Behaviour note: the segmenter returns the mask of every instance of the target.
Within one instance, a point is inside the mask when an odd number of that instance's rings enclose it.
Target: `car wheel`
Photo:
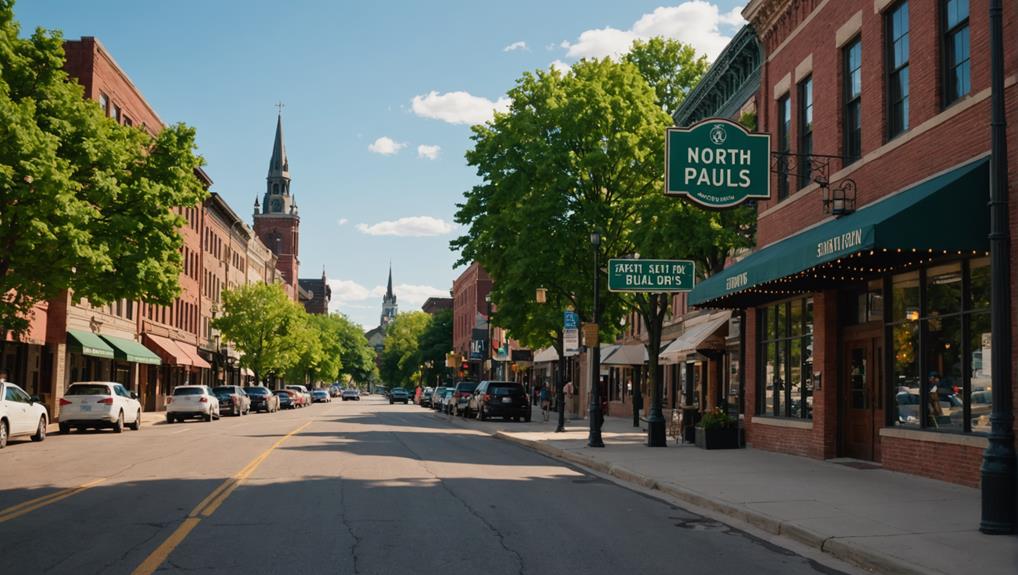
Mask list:
[[[484,410],[483,405],[478,411],[477,415],[477,419],[481,421],[485,421],[488,419],[487,415]]]
[[[211,410],[207,413],[203,417],[206,422],[211,422],[213,419],[213,414]]]
[[[6,421],[0,421],[0,449],[6,447],[8,439],[8,425]]]
[[[47,425],[45,416],[41,416],[38,425],[36,434],[31,436],[31,440],[37,442],[45,441],[46,437]]]
[[[136,431],[140,430],[142,419],[141,411],[139,409],[136,415],[136,418],[133,423],[129,426],[131,430]]]
[[[524,420],[526,423],[530,423],[532,420],[532,416],[528,414],[524,416]]]
[[[69,434],[70,432],[70,425],[65,423],[59,423],[58,426],[59,432],[62,434]]]
[[[167,414],[166,417],[166,422],[167,424],[171,424],[175,423],[176,419],[171,415]]]
[[[122,410],[118,415],[116,422],[113,425],[113,433],[122,433],[124,429],[124,416]]]

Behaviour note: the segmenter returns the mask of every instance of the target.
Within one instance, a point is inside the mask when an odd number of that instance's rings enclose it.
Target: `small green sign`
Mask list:
[[[689,260],[614,259],[610,259],[608,267],[608,290],[615,292],[647,292],[658,293],[691,291],[694,286],[694,262]]]
[[[732,207],[752,198],[770,199],[770,135],[750,133],[740,125],[727,119],[711,118],[702,121],[688,128],[668,128],[666,135],[666,164],[665,169],[666,195],[687,196],[690,200],[707,208],[721,208]]]

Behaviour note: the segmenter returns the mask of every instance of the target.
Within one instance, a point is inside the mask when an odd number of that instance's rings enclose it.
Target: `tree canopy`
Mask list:
[[[431,315],[421,311],[399,313],[387,326],[381,365],[381,377],[387,385],[414,387],[423,360],[420,345],[420,338],[431,322]]]
[[[168,305],[178,293],[182,267],[180,227],[185,223],[172,208],[199,206],[207,193],[194,173],[204,162],[195,152],[195,130],[180,124],[165,128],[153,137],[142,129],[124,126],[105,116],[96,103],[83,98],[83,89],[63,71],[64,57],[61,33],[37,29],[29,38],[19,38],[19,26],[13,16],[13,0],[0,0],[0,335],[9,332],[19,338],[27,328],[32,307],[69,289],[78,297],[100,304],[125,297]]]

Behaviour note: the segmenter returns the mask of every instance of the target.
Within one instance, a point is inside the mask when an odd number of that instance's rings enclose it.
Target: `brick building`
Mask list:
[[[254,227],[256,235],[277,256],[276,265],[282,277],[284,287],[294,301],[298,301],[300,292],[298,281],[299,259],[299,227],[300,221],[297,204],[290,190],[291,181],[284,139],[281,115],[277,119],[273,148],[266,180],[266,188],[260,210],[258,200],[255,201]]]
[[[301,302],[304,306],[308,314],[325,315],[329,313],[328,309],[331,298],[331,289],[328,283],[324,268],[321,278],[303,278],[299,279],[299,285],[302,295]]]
[[[487,339],[487,328],[488,304],[485,300],[492,288],[492,279],[478,262],[472,262],[453,283],[453,350],[461,355],[471,363],[471,372],[478,377],[482,374],[483,362],[489,357]],[[483,332],[484,336],[479,335]]]
[[[690,304],[745,313],[745,384],[747,441],[755,447],[819,458],[846,457],[879,462],[886,468],[977,486],[991,407],[988,231],[989,41],[987,0],[841,0],[752,0],[742,12],[760,39],[765,57],[757,100],[759,129],[772,135],[772,199],[757,203],[757,251],[700,284],[690,295]],[[1010,183],[1018,177],[1018,42],[1004,42]],[[1004,38],[1018,35],[1018,5],[1004,3]],[[1018,224],[1018,190],[1011,184],[1011,230]]]

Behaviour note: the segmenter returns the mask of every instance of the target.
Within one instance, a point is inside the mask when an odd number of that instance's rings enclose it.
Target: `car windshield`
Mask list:
[[[249,395],[267,395],[269,391],[264,388],[258,387],[249,387],[245,388],[245,392]]]
[[[521,385],[499,385],[497,386],[489,386],[489,393],[490,393],[496,396],[508,396],[523,395],[523,389]]]
[[[174,389],[173,394],[174,396],[197,395],[203,395],[203,389],[200,387],[179,387]]]
[[[289,397],[289,393],[287,391],[283,390],[279,390],[275,391],[275,394],[280,396]]]
[[[101,384],[72,384],[65,395],[99,395],[106,396],[110,395],[110,391],[109,386]]]
[[[213,389],[213,393],[218,394],[216,395],[223,394],[231,394],[235,393],[235,389],[231,387],[217,387]]]
[[[462,382],[456,385],[456,391],[461,392],[473,392],[477,387],[479,383],[473,382]]]

